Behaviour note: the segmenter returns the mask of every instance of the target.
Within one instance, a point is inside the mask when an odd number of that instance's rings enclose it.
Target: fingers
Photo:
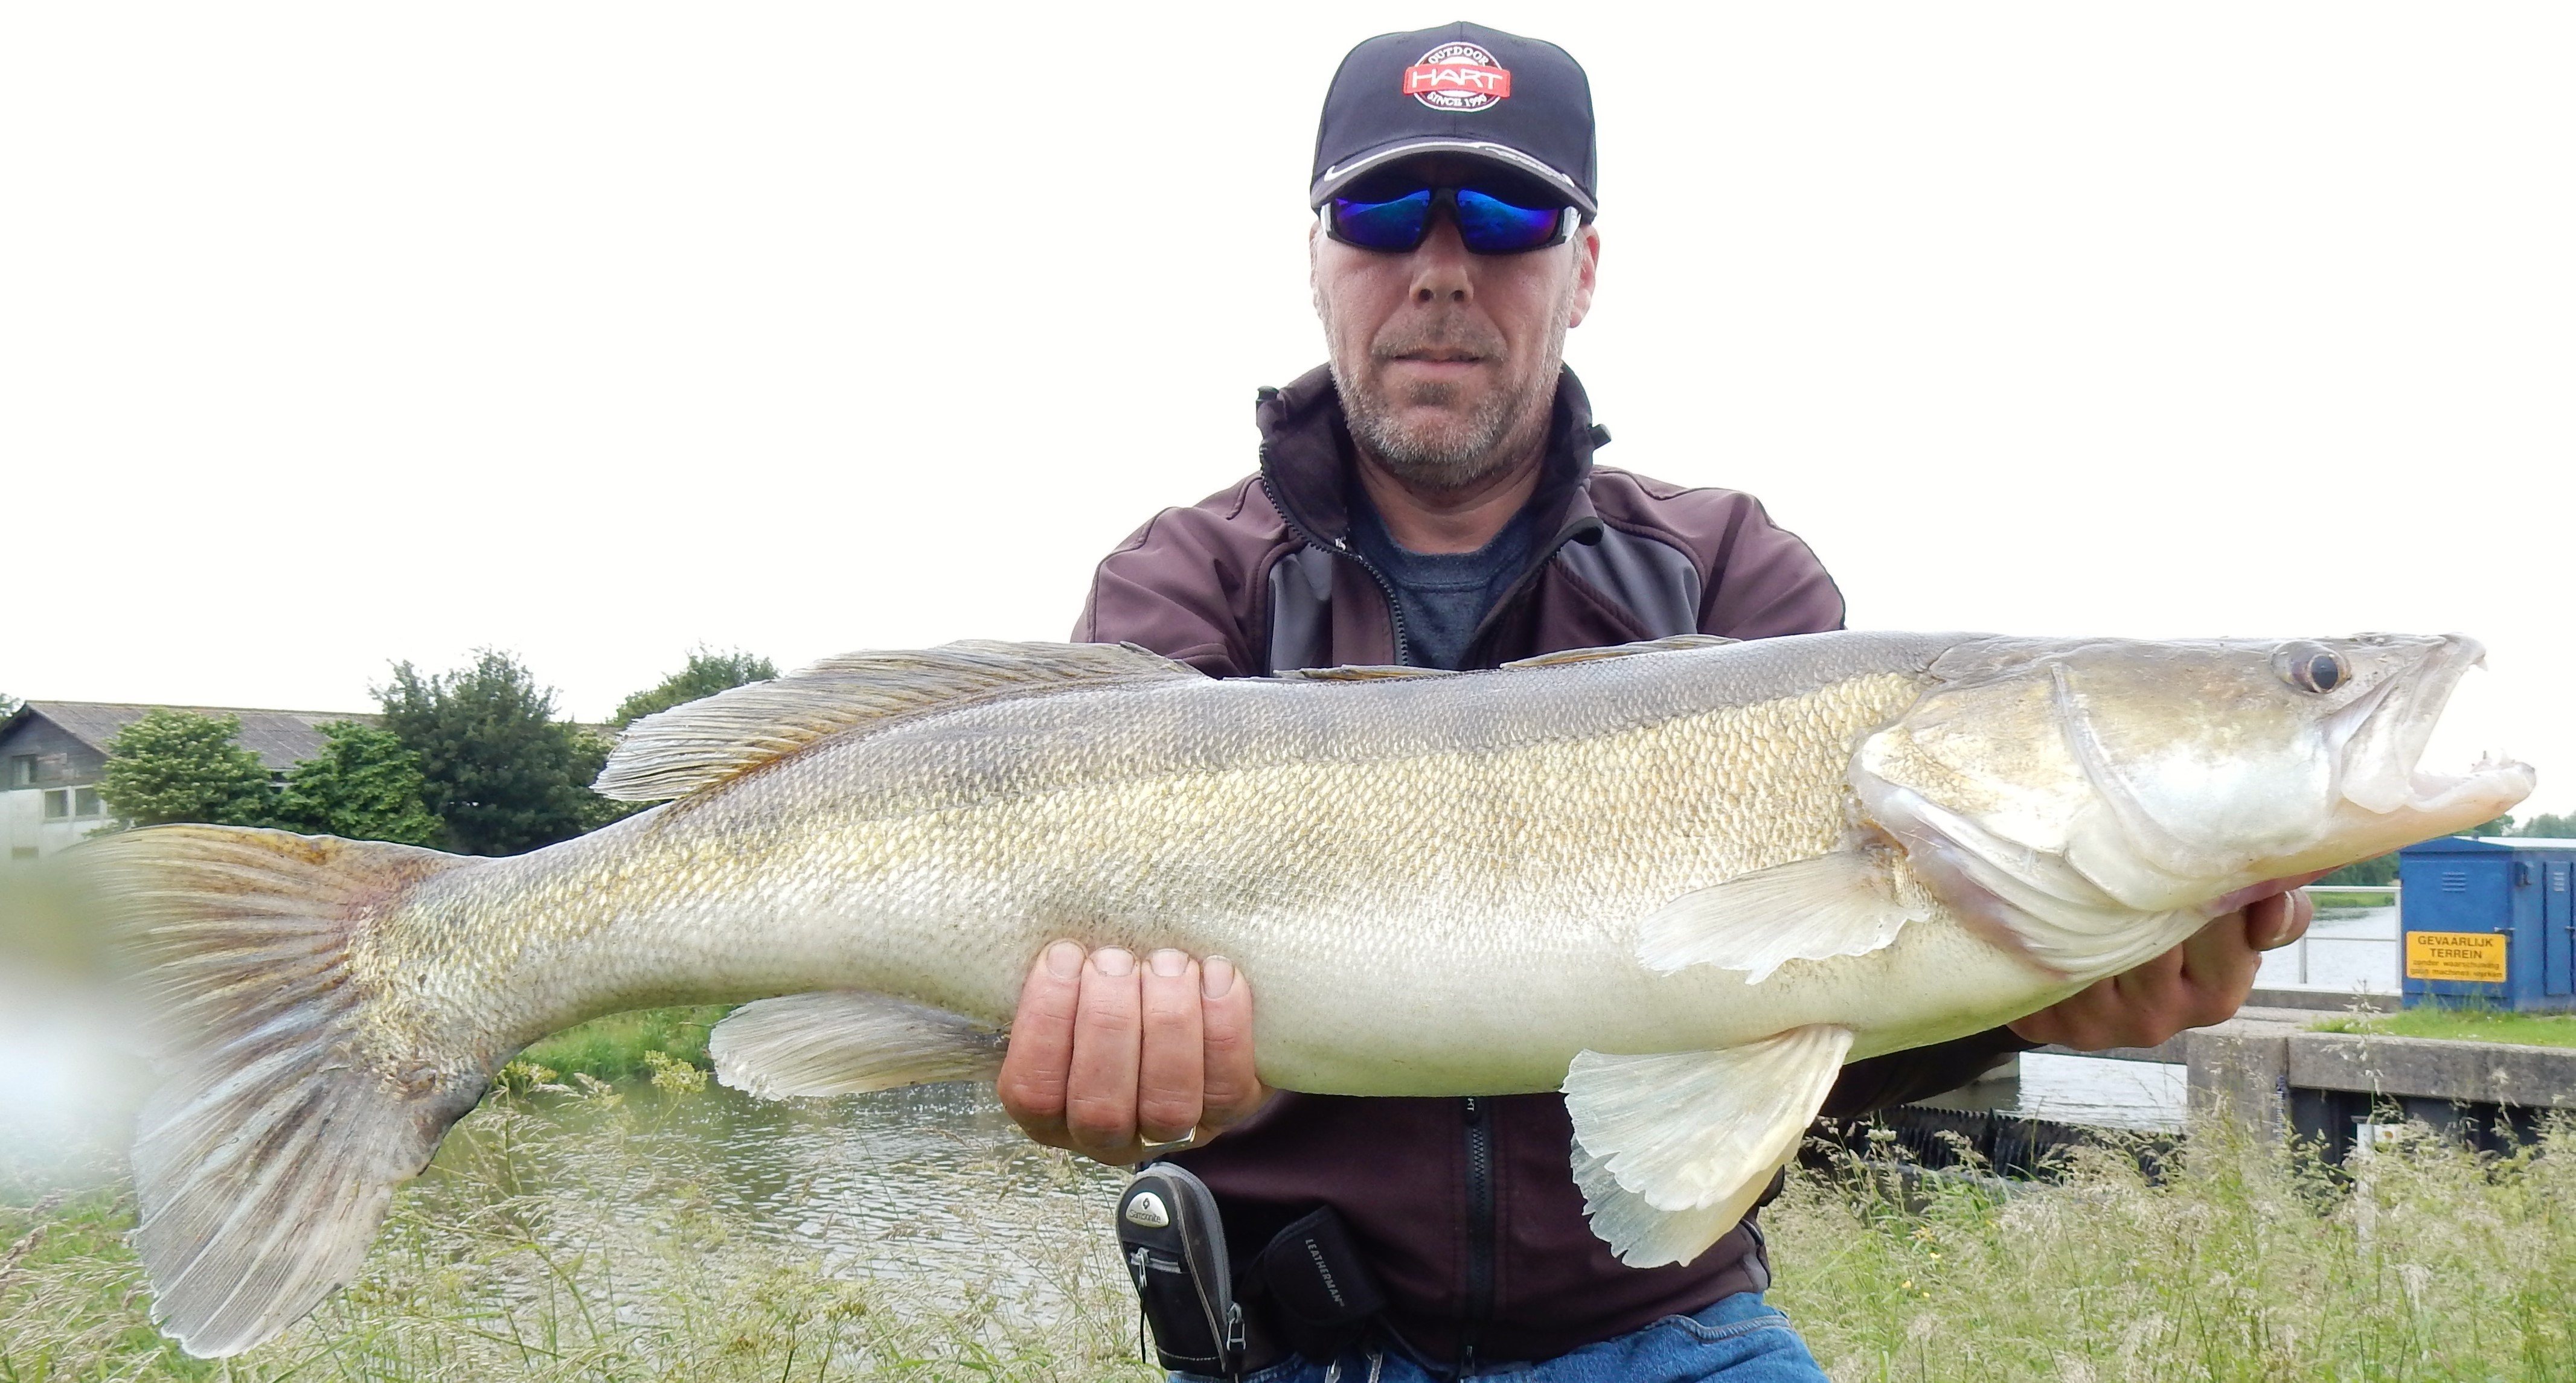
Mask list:
[[[2178,946],[2118,976],[2097,983],[2055,1005],[2010,1023],[2011,1030],[2026,1040],[2063,1045],[2079,1050],[2156,1046],[2187,1029],[2212,1025],[2233,1016],[2251,992],[2260,963],[2260,951],[2250,938],[2288,933],[2290,940],[2305,930],[2310,912],[2303,894],[2271,897],[2215,919]]]
[[[1150,955],[1142,980],[1142,1038],[1134,1107],[1135,1134],[1145,1143],[1166,1143],[1189,1135],[1201,1121],[1205,1063],[1200,964],[1179,951],[1165,948]]]
[[[2249,943],[2258,951],[2270,951],[2290,945],[2300,939],[2314,920],[2314,900],[2303,890],[2291,890],[2248,905],[2246,909],[2246,932]]]
[[[1005,1110],[1034,1140],[1052,1146],[1066,1146],[1064,1118],[1084,951],[1072,941],[1056,941],[1044,950],[1024,983],[996,1089]]]
[[[2121,992],[2119,977],[2099,981],[2060,1002],[2008,1024],[2011,1031],[2028,1041],[2066,1046],[2081,1051],[2129,1044],[2121,1040],[2122,1020],[2132,1002]]]
[[[1204,1045],[1204,1105],[1199,1128],[1203,1139],[1250,1116],[1266,1102],[1271,1092],[1261,1083],[1256,1072],[1252,1036],[1253,1003],[1250,983],[1225,957],[1210,957],[1201,966]]]
[[[1142,961],[1120,947],[1085,955],[1078,944],[1060,940],[1045,950],[1025,982],[996,1090],[1006,1110],[1034,1140],[1115,1164],[1134,1163],[1153,1144],[1208,1137],[1257,1110],[1270,1093],[1254,1071],[1250,983],[1221,957],[1203,965],[1177,950],[1157,950]]]
[[[1065,1125],[1073,1148],[1107,1162],[1126,1152],[1135,1142],[1142,1041],[1142,996],[1135,956],[1114,946],[1094,952],[1083,969],[1065,1107]]]
[[[2249,942],[2249,909],[2215,918],[2182,944],[2182,984],[2172,997],[2179,1030],[2184,1027],[2206,1026],[2232,1017],[2251,991],[2261,955]]]

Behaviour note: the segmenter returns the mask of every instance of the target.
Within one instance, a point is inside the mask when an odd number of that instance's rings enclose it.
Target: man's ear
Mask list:
[[[1576,280],[1568,323],[1569,327],[1580,325],[1588,313],[1596,284],[1600,247],[1600,238],[1597,225],[1588,223],[1581,226],[1571,240],[1575,261]]]
[[[1321,284],[1320,254],[1323,240],[1320,217],[1308,223],[1307,232],[1309,255],[1309,276],[1311,301],[1319,321],[1325,322],[1329,333],[1329,317]]]

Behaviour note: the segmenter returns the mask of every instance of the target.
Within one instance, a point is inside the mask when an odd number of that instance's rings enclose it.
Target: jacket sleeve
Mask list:
[[[2007,1056],[2039,1046],[2020,1038],[2003,1026],[1950,1042],[1882,1055],[1845,1065],[1819,1112],[1826,1117],[1854,1117],[1963,1086]]]
[[[1101,561],[1071,638],[1077,642],[1129,642],[1188,664],[1213,677],[1251,676],[1260,672],[1260,641],[1251,627],[1261,604],[1255,574],[1244,569],[1239,547],[1222,542],[1221,519],[1201,508],[1164,510]]]
[[[1700,622],[1702,632],[1743,639],[1837,630],[1844,626],[1845,604],[1837,586],[1813,551],[1797,535],[1777,525],[1752,496],[1726,492],[1702,492],[1725,497],[1727,503],[1710,577],[1704,584]]]

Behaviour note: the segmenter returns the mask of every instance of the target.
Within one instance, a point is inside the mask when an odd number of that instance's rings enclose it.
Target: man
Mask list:
[[[1134,642],[1223,677],[1350,663],[1480,668],[1545,652],[1698,632],[1752,638],[1840,628],[1842,598],[1809,549],[1742,493],[1677,487],[1593,464],[1607,438],[1560,351],[1591,305],[1600,253],[1589,86],[1579,66],[1554,45],[1463,24],[1368,40],[1349,54],[1327,93],[1310,187],[1312,280],[1331,364],[1259,399],[1260,471],[1194,507],[1162,513],[1102,563],[1075,639]],[[1336,1210],[1389,1302],[1362,1358],[1290,1360],[1276,1378],[1466,1376],[1485,1366],[1542,1361],[1530,1378],[1822,1379],[1785,1317],[1761,1302],[1770,1271],[1752,1215],[1693,1263],[1644,1270],[1621,1266],[1588,1228],[1569,1168],[1570,1127],[1561,1096],[1377,1100],[1269,1092],[1253,1074],[1251,981],[1221,958],[1096,952],[1059,941],[1030,972],[998,1090],[1011,1113],[1036,1140],[1123,1165],[1189,1139],[1178,1160],[1214,1189],[1237,1262],[1318,1206]],[[2307,919],[2286,897],[2219,920],[2177,951],[2002,1030],[1846,1067],[1825,1112],[1850,1115],[1963,1084],[2005,1054],[2040,1044],[2145,1045],[2230,1015],[2248,994],[2259,950],[2295,939]]]

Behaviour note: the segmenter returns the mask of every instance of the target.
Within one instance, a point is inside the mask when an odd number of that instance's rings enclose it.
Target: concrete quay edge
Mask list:
[[[2293,1087],[2517,1106],[2536,1109],[2576,1109],[2576,1049],[2451,1040],[2336,1033],[2300,1033],[2289,1040],[2287,1075]]]
[[[2185,1032],[2154,1048],[2120,1048],[2086,1053],[2056,1045],[2036,1049],[2048,1053],[2186,1064],[2195,1101],[2232,1107],[2259,1126],[2278,1123],[2277,1104],[2292,1088],[2576,1111],[2576,1049],[2469,1041],[2310,1031],[2316,1011],[2248,1007],[2226,1022]]]

